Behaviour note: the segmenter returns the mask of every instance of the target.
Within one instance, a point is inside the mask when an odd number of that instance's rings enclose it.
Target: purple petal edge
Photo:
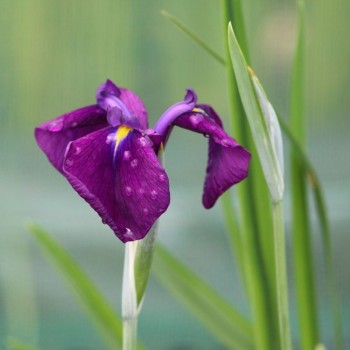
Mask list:
[[[62,173],[63,160],[68,144],[72,141],[88,134],[92,132],[108,126],[106,118],[106,112],[97,105],[91,105],[69,112],[40,125],[34,131],[36,140],[39,146],[46,155],[51,163],[58,171]]]
[[[213,207],[219,196],[232,186],[238,183],[247,177],[250,158],[250,153],[240,145],[230,136],[224,131],[222,122],[220,118],[212,107],[208,105],[197,105],[192,112],[183,114],[174,121],[174,125],[202,134],[209,137],[209,142],[208,163],[206,171],[202,201],[204,207],[208,209]]]

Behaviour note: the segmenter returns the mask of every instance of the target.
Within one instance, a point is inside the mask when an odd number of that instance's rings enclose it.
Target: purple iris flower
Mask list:
[[[167,210],[170,200],[169,179],[158,158],[158,154],[165,146],[174,125],[208,136],[209,141],[209,155],[202,201],[205,208],[211,208],[219,196],[231,186],[241,181],[247,176],[250,154],[224,131],[221,120],[211,106],[197,104],[197,97],[193,89],[188,89],[184,100],[173,105],[164,112],[153,129],[148,129],[147,111],[138,96],[131,91],[117,86],[112,81],[108,80],[97,89],[97,104],[77,109],[38,126],[35,130],[35,136],[38,144],[55,168],[63,174],[80,196],[84,198],[100,216],[103,222],[109,225],[119,239],[125,242],[143,238],[158,218]]]

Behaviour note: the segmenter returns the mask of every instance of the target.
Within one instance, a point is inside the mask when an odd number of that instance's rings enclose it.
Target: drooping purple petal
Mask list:
[[[119,108],[122,112],[123,117],[127,120],[132,124],[135,125],[135,119],[139,122],[137,127],[142,130],[148,128],[148,124],[147,111],[142,102],[140,98],[134,93],[130,90],[120,87],[116,86],[111,80],[107,80],[105,83],[101,84],[97,90],[96,95],[97,101],[101,107],[107,111],[111,108],[115,107]]]
[[[97,211],[104,223],[108,224],[119,238],[124,242],[140,239],[144,237],[157,219],[167,208],[170,202],[169,185],[169,180],[152,147],[152,141],[136,130],[109,127],[81,138],[71,143],[65,158],[64,171],[68,180],[77,192]]]
[[[58,171],[62,172],[63,161],[67,146],[70,142],[97,130],[108,126],[106,116],[106,112],[97,105],[92,105],[75,110],[58,117],[42,124],[35,129],[35,137],[39,146],[47,156],[49,160]]]
[[[205,208],[212,208],[219,196],[232,186],[238,183],[247,177],[250,155],[243,147],[237,144],[236,146],[231,145],[223,146],[212,139],[209,139],[209,153],[202,201]]]
[[[224,131],[222,127],[222,123],[219,117],[213,109],[207,105],[198,105],[193,112],[184,114],[179,117],[174,121],[174,125],[205,135],[209,137],[209,152],[202,201],[205,208],[211,208],[215,203],[219,196],[227,190],[231,186],[243,180],[248,174],[248,169],[250,158],[250,153],[246,150]]]

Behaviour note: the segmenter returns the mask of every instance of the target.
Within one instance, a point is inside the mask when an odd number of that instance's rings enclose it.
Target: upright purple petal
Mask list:
[[[62,172],[63,161],[67,146],[70,142],[97,130],[108,126],[106,116],[106,112],[97,105],[92,105],[75,110],[58,117],[42,124],[35,129],[35,137],[39,146],[47,156],[49,160],[58,171]]]
[[[155,132],[160,135],[161,135],[163,140],[163,144],[165,144],[171,132],[173,125],[174,120],[183,114],[191,111],[195,106],[197,99],[197,95],[193,89],[187,89],[186,94],[183,101],[178,102],[169,107],[162,115],[159,119],[154,128]]]
[[[117,128],[110,127],[90,134],[71,143],[65,158],[64,171],[67,178],[73,187],[97,212],[105,223],[109,225],[117,236],[124,242],[140,239],[144,237],[157,219],[167,208],[170,202],[169,185],[169,180],[152,147],[152,142],[147,136],[143,136],[139,131],[123,127]]]
[[[126,120],[131,120],[131,124],[136,122],[131,119],[137,119],[139,124],[138,128],[143,130],[148,128],[148,124],[147,111],[142,102],[140,98],[134,93],[130,90],[120,87],[116,86],[111,80],[107,80],[105,83],[101,84],[97,90],[96,95],[97,100],[100,106],[107,111],[111,108],[117,107],[121,110],[123,115]]]
[[[199,133],[209,137],[209,151],[207,168],[202,201],[205,208],[211,208],[215,203],[219,196],[227,190],[231,186],[241,181],[247,176],[250,157],[250,153],[246,150],[224,131],[222,127],[222,123],[219,117],[213,109],[207,105],[198,105],[192,112],[183,114],[174,121],[174,125]]]

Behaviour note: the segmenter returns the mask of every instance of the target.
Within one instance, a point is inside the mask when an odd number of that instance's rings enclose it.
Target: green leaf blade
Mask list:
[[[240,205],[240,232],[231,232],[231,236],[240,234],[242,243],[242,261],[244,281],[247,290],[254,323],[254,341],[257,348],[270,350],[275,348],[279,342],[278,338],[277,305],[275,301],[276,288],[275,283],[275,271],[273,258],[274,254],[274,249],[272,235],[272,216],[271,201],[269,192],[258,157],[252,157],[250,165],[250,173],[248,178],[241,184],[237,188]],[[227,64],[227,72],[232,126],[237,140],[253,154],[257,154],[244,108],[242,104],[235,74],[231,64]],[[225,37],[227,37],[227,26],[229,22],[233,23],[237,34],[243,47],[245,57],[249,60],[249,55],[245,32],[242,9],[240,1],[223,0],[223,18]],[[226,48],[228,61],[231,61],[229,44],[227,40]]]
[[[210,47],[201,39],[192,32],[186,25],[173,15],[163,10],[161,14],[187,35],[195,42],[200,46],[216,60],[221,64],[226,65],[226,63],[225,59],[218,54],[215,50]]]
[[[207,284],[169,253],[165,248],[158,244],[156,250],[154,261],[153,271],[157,279],[168,289],[173,293],[175,297],[187,307],[218,340],[228,348],[246,350],[254,348],[252,338],[252,332],[251,325],[229,303],[218,294]]]
[[[317,299],[315,289],[315,281],[313,261],[311,232],[308,203],[305,168],[301,165],[296,156],[295,151],[292,147],[290,160],[291,168],[292,225],[294,266],[297,302],[300,348],[304,350],[314,348],[319,341],[318,317],[317,312]],[[297,41],[294,60],[292,76],[290,121],[291,129],[302,149],[306,142],[304,102],[305,101],[304,92],[304,18],[303,1],[299,2],[299,16]]]
[[[54,266],[63,276],[75,293],[75,295],[102,335],[104,340],[110,349],[121,349],[122,339],[122,323],[113,310],[113,308],[103,297],[93,283],[77,264],[56,241],[55,242],[45,230],[36,224],[30,224],[28,228],[31,233],[36,239],[42,249]]]
[[[243,54],[237,40],[231,24],[229,24],[229,39],[229,47],[232,64],[235,74],[239,91],[244,109],[246,113],[252,133],[253,137],[263,170],[273,201],[277,202],[281,200],[283,196],[283,176],[276,157],[275,154],[267,126],[257,100],[257,97],[252,85],[251,79],[248,73],[248,67]]]

